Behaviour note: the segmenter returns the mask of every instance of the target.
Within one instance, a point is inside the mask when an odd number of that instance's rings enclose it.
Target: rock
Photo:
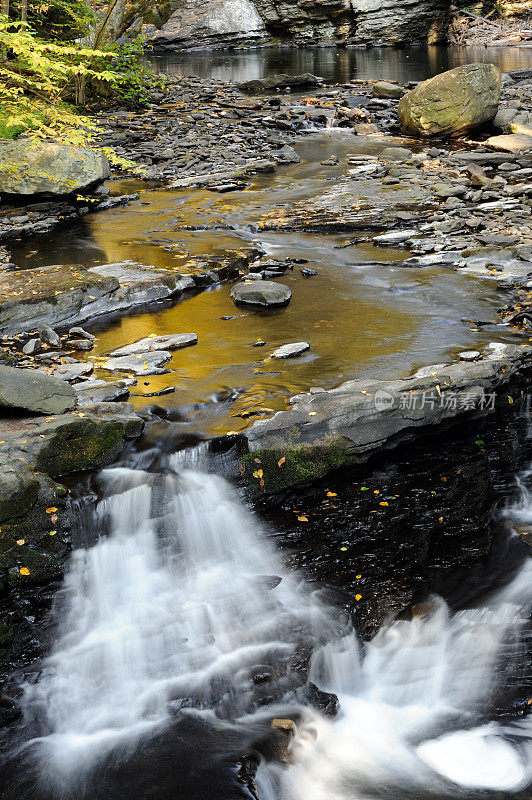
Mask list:
[[[121,371],[132,372],[138,375],[164,374],[170,370],[161,368],[171,360],[172,354],[166,351],[159,351],[157,352],[148,352],[136,355],[125,356],[109,359],[102,364],[102,368],[112,371]]]
[[[388,44],[410,44],[415,41],[435,43],[446,40],[449,3],[443,0],[352,0],[349,4],[341,0],[287,0],[281,5],[265,0],[233,0],[226,2],[219,0],[190,0],[184,4],[172,4],[173,12],[169,20],[160,31],[155,32],[151,41],[155,47],[182,48],[205,48],[221,46],[234,47],[244,45],[253,46],[270,40],[270,36],[290,44],[314,44],[318,42],[331,43],[374,44],[385,39]]]
[[[20,195],[42,195],[49,196],[66,195],[84,190],[96,185],[107,179],[110,175],[109,164],[106,157],[101,153],[87,149],[61,145],[51,142],[22,139],[12,140],[0,139],[0,162],[10,165],[10,169],[0,172],[0,193]]]
[[[240,44],[258,44],[268,39],[265,24],[251,0],[233,0],[229,3],[222,0],[194,0],[194,2],[173,5],[173,12],[168,20],[154,36],[152,42],[157,47],[202,47],[212,47],[220,44],[229,43],[233,46]]]
[[[163,350],[171,351],[197,344],[198,338],[196,334],[192,333],[186,333],[182,334],[176,334],[159,336],[147,337],[129,345],[124,346],[112,351],[109,355],[113,357],[125,356],[133,354],[144,353]]]
[[[68,410],[75,408],[77,400],[75,392],[69,384],[62,380],[42,373],[36,370],[26,370],[0,365],[0,406],[25,410],[35,413],[48,414],[61,414]]]
[[[77,362],[75,363],[66,363],[54,368],[54,376],[61,378],[65,381],[69,382],[78,380],[83,376],[88,375],[94,370],[94,364],[91,362]]]
[[[389,233],[383,234],[373,237],[373,242],[378,245],[383,246],[393,246],[404,243],[414,236],[418,235],[419,231],[414,229],[410,229],[402,231],[393,231]]]
[[[277,89],[284,89],[288,88],[299,89],[304,89],[313,88],[320,85],[322,81],[321,78],[310,73],[290,76],[286,74],[281,74],[270,76],[266,78],[252,80],[239,84],[239,89],[247,91],[274,91]]]
[[[310,344],[306,342],[299,342],[295,343],[287,344],[278,348],[270,354],[270,358],[277,359],[281,359],[294,358],[299,356],[310,349]]]
[[[304,267],[300,269],[300,274],[304,277],[310,277],[318,275],[318,271],[312,268],[308,267]]]
[[[459,353],[459,357],[461,361],[468,362],[476,361],[482,358],[482,355],[480,351],[473,350],[471,351],[464,351]]]
[[[511,153],[528,152],[532,151],[532,136],[517,134],[505,134],[507,135],[494,136],[486,140],[485,144],[496,150],[506,151]]]
[[[442,199],[447,199],[451,197],[461,197],[465,195],[467,191],[466,187],[460,184],[436,183],[433,186],[434,191],[437,196]]]
[[[58,334],[48,325],[43,325],[39,330],[39,334],[42,341],[47,344],[55,348],[61,348],[61,340]]]
[[[236,305],[244,305],[264,307],[278,307],[287,305],[291,298],[291,289],[285,285],[268,281],[259,280],[251,282],[243,282],[235,285],[232,289],[230,295]]]
[[[79,406],[95,403],[112,402],[119,400],[126,400],[130,393],[130,387],[137,384],[136,379],[124,379],[124,380],[113,382],[103,382],[104,386],[89,387],[84,389],[83,384],[79,384],[75,387]]]
[[[194,278],[190,275],[183,275],[131,262],[120,262],[101,265],[88,269],[81,266],[60,265],[0,274],[0,333],[14,333],[47,325],[66,326],[102,315],[162,299],[170,298],[196,286]],[[87,333],[77,335],[86,338]]]
[[[410,160],[414,154],[409,148],[395,147],[385,147],[379,154],[379,160],[386,161],[396,161],[401,162]]]
[[[96,338],[95,336],[87,331],[81,327],[77,326],[70,328],[68,337],[80,338],[85,339],[88,341],[94,342]]]
[[[25,355],[34,355],[40,352],[42,348],[42,344],[41,339],[37,337],[31,339],[23,346],[22,351]]]
[[[375,97],[395,99],[399,99],[404,95],[405,91],[402,86],[385,81],[378,81],[372,85],[372,92]]]
[[[500,108],[497,113],[492,122],[494,128],[504,133],[509,132],[509,125],[518,113],[518,109],[504,108]]]
[[[94,348],[94,340],[89,340],[84,338],[82,339],[69,339],[67,345],[69,347],[78,350],[85,351],[89,351]]]
[[[487,176],[483,168],[476,164],[470,164],[467,168],[467,172],[470,177],[470,181],[473,186],[482,187],[488,186],[492,183],[491,179]]]
[[[296,163],[300,163],[301,160],[294,148],[288,145],[286,145],[275,152],[275,158],[278,163],[283,164]]]
[[[244,433],[250,453],[242,457],[241,466],[245,478],[255,491],[274,493],[287,487],[310,481],[347,465],[363,463],[370,457],[411,439],[417,431],[421,436],[438,427],[493,413],[494,407],[490,400],[492,393],[505,392],[509,383],[528,373],[532,365],[532,347],[495,344],[486,349],[486,358],[472,362],[460,362],[446,366],[433,365],[426,370],[426,375],[391,381],[375,380],[351,380],[328,392],[304,393],[291,398],[289,409],[277,412],[272,418],[257,421]],[[263,472],[260,488],[255,477],[257,457],[260,461]],[[282,471],[277,467],[281,456],[284,460]],[[427,397],[434,398],[434,403],[425,401]]]
[[[413,90],[407,93],[399,102],[398,111],[402,128],[406,133],[424,136],[460,135],[493,119],[497,113],[501,86],[501,73],[495,65],[478,63],[465,65],[440,74],[420,84]]]

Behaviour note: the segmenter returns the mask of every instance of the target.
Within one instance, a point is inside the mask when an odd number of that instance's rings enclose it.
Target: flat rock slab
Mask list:
[[[396,224],[415,221],[422,216],[424,211],[437,207],[429,189],[415,184],[386,186],[379,178],[353,181],[340,181],[324,193],[308,200],[296,202],[284,208],[277,209],[264,216],[259,225],[260,230],[286,231],[293,230],[335,232],[362,230],[386,230]]]
[[[134,343],[116,349],[111,352],[109,356],[116,357],[162,350],[171,351],[179,349],[197,344],[198,338],[196,334],[192,333],[184,333],[180,334],[176,334],[148,337],[146,337]]]
[[[304,341],[302,342],[292,343],[284,345],[278,348],[270,354],[270,357],[274,359],[286,359],[298,357],[310,349],[310,344]]]
[[[500,150],[512,153],[525,152],[532,152],[532,136],[520,134],[505,134],[503,135],[491,137],[484,143],[496,150]]]
[[[119,371],[132,372],[137,375],[165,374],[168,370],[161,368],[171,360],[172,354],[167,351],[159,351],[114,358],[109,359],[102,364],[102,368],[112,371]]]
[[[255,280],[236,284],[231,291],[231,297],[237,305],[241,305],[261,307],[279,307],[287,305],[291,298],[291,291],[289,287],[283,284],[270,281]]]
[[[69,381],[69,382],[78,380],[84,376],[91,374],[94,368],[94,364],[91,362],[80,362],[72,364],[63,364],[53,369],[53,376],[60,378],[64,381]]]
[[[245,434],[251,455],[244,457],[242,464],[249,483],[258,489],[258,483],[253,476],[258,458],[263,472],[263,492],[271,492],[315,478],[346,465],[365,461],[371,456],[409,440],[416,431],[427,431],[465,419],[482,416],[493,411],[495,394],[519,375],[530,375],[532,368],[532,347],[493,343],[485,349],[486,356],[478,361],[426,367],[413,377],[402,380],[351,380],[332,390],[301,394],[291,398],[291,408],[278,412],[271,418],[257,421]]]
[[[130,262],[118,262],[89,269],[75,265],[64,265],[5,273],[0,274],[0,333],[12,333],[40,328],[44,325],[63,328],[96,317],[158,300],[172,297],[196,286],[193,277]]]
[[[65,381],[42,373],[36,370],[26,370],[0,365],[0,406],[43,414],[60,414],[75,408],[77,400],[76,394],[72,387]]]
[[[76,386],[76,392],[78,400],[78,405],[82,406],[93,403],[112,402],[128,399],[130,392],[130,387],[136,385],[136,379],[124,379],[119,381],[111,382],[102,381],[100,386],[95,386],[83,387],[83,383]]]

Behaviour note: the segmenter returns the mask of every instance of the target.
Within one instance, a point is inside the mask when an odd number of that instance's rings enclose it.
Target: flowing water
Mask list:
[[[41,669],[24,683],[24,715],[8,799],[41,800],[185,800],[234,800],[253,796],[236,774],[242,753],[256,750],[264,756],[256,776],[259,800],[431,800],[529,797],[532,780],[532,715],[518,717],[505,697],[508,680],[528,692],[524,655],[531,650],[532,560],[526,559],[508,584],[462,610],[452,611],[440,597],[431,597],[411,616],[387,622],[371,642],[362,644],[342,613],[274,548],[274,530],[259,523],[225,479],[213,473],[205,446],[162,457],[153,429],[151,450],[131,455],[97,475],[97,500],[77,515],[78,543],[54,608],[56,639]],[[295,271],[284,278],[295,294],[288,311],[241,315],[231,303],[227,286],[178,302],[97,324],[97,355],[151,333],[197,332],[199,345],[174,355],[171,374],[151,377],[132,400],[140,408],[152,401],[142,395],[170,384],[178,389],[164,403],[204,435],[247,425],[234,414],[260,406],[283,407],[288,395],[312,385],[330,386],[354,375],[391,376],[452,355],[453,349],[477,346],[494,335],[465,320],[489,318],[501,302],[492,284],[442,269],[401,270],[402,252],[375,248],[369,241],[345,248],[345,237],[257,233],[257,223],[270,208],[317,193],[340,173],[320,166],[325,152],[344,156],[352,147],[344,131],[308,135],[296,145],[303,162],[255,179],[247,191],[222,197],[201,191],[173,192],[143,187],[139,203],[96,215],[81,227],[49,237],[32,255],[32,265],[78,261],[85,264],[130,258],[163,267],[183,263],[188,253],[218,253],[229,247],[260,245],[269,255],[307,259],[320,275],[307,281]],[[327,50],[186,54],[161,62],[164,71],[246,79],[274,71],[316,72],[333,81],[356,77],[419,79],[466,58],[463,50],[339,51]],[[272,347],[297,339],[309,339],[312,356],[274,369],[250,346],[260,337]],[[516,497],[501,516],[511,528],[532,523],[531,469],[518,477]],[[267,745],[273,717],[289,717],[297,723],[282,762],[272,760]],[[329,720],[315,708],[312,684],[339,697],[338,717]],[[532,56],[497,50],[503,68],[526,66]],[[26,245],[14,249],[19,263],[30,254]],[[182,230],[201,221],[209,230]]]
[[[258,771],[258,788],[260,800],[343,800],[349,798],[466,798],[525,790],[532,780],[532,717],[504,722],[491,720],[489,712],[504,687],[504,665],[512,654],[514,665],[529,646],[532,597],[532,560],[526,560],[510,584],[478,606],[452,614],[442,599],[433,596],[413,619],[386,624],[372,641],[364,647],[330,607],[296,575],[287,573],[266,534],[223,478],[207,472],[205,445],[170,457],[164,469],[149,469],[150,456],[145,454],[129,465],[106,469],[98,476],[102,498],[86,521],[93,534],[105,534],[91,547],[75,550],[56,612],[59,622],[58,639],[35,684],[26,686],[24,705],[27,722],[31,721],[37,734],[22,747],[27,758],[38,767],[40,791],[31,797],[106,797],[105,770],[146,747],[152,737],[169,736],[178,719],[198,716],[214,730],[259,732],[276,715],[292,716],[299,722],[290,746],[289,765],[263,761]],[[329,721],[306,702],[297,660],[313,650],[308,676],[321,690],[339,695],[339,717]],[[518,500],[504,513],[515,524],[530,521],[531,514],[530,471],[521,476]],[[179,774],[173,774],[173,789],[181,798]],[[117,798],[130,797],[128,786],[115,790]],[[203,787],[201,796],[217,796],[214,787]],[[170,797],[156,791],[157,780],[149,797]]]

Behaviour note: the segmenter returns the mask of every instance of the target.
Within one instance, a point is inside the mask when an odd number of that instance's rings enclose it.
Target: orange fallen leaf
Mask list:
[[[26,567],[21,567],[19,571],[21,575],[27,576],[30,575],[30,570]]]
[[[47,508],[46,511],[47,514],[52,514],[58,511],[57,507],[49,507],[51,508]]]
[[[303,522],[308,522],[308,518],[305,516],[299,516],[297,517],[298,521]]]

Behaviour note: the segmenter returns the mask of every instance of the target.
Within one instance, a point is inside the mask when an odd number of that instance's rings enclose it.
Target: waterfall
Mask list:
[[[532,716],[508,722],[490,721],[487,713],[499,687],[501,657],[510,650],[520,653],[532,602],[532,561],[528,559],[511,583],[480,606],[453,614],[437,596],[422,606],[417,616],[386,625],[369,644],[362,646],[354,633],[340,634],[337,618],[300,580],[285,571],[266,534],[225,480],[204,470],[202,448],[174,455],[164,473],[115,466],[100,473],[101,495],[91,524],[101,536],[94,545],[74,552],[56,615],[60,621],[57,642],[36,684],[25,687],[25,714],[41,731],[27,746],[41,762],[40,773],[49,784],[71,785],[112,752],[116,758],[137,748],[142,739],[164,731],[173,715],[207,710],[212,720],[246,723],[275,710],[274,702],[300,702],[291,768],[271,762],[262,764],[257,777],[261,800],[367,800],[377,797],[471,798],[471,791],[518,791],[532,781]],[[304,651],[311,653],[309,678],[323,690],[338,693],[341,713],[331,722],[303,703],[293,676],[296,659]],[[506,513],[516,521],[531,515],[524,474],[519,499]],[[262,696],[257,676],[265,672],[274,677]]]
[[[47,660],[40,681],[26,690],[26,713],[39,721],[43,734],[33,742],[49,775],[66,780],[89,768],[113,748],[131,748],[139,738],[161,728],[183,704],[215,709],[221,717],[253,712],[254,670],[288,672],[289,664],[307,639],[328,629],[328,615],[298,580],[286,574],[256,521],[246,512],[223,478],[197,471],[201,450],[173,457],[172,470],[162,474],[124,468],[105,469],[99,477],[106,497],[97,506],[93,523],[97,531],[110,530],[93,547],[74,552],[65,582],[65,596],[57,613],[60,620],[58,642]]]

